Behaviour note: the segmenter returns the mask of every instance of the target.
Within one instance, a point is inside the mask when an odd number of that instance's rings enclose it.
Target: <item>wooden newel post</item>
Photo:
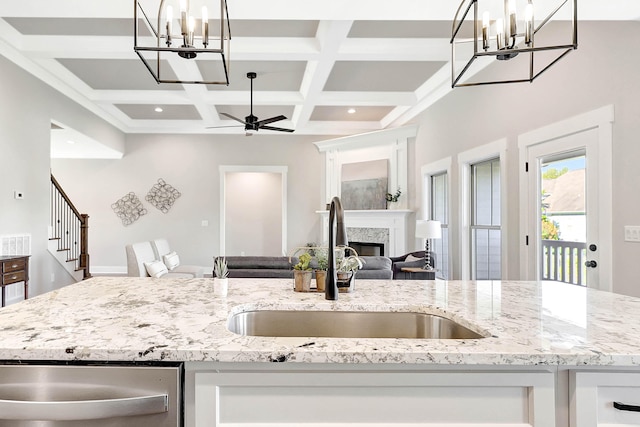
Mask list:
[[[81,230],[80,253],[80,267],[83,268],[83,278],[87,279],[92,277],[90,271],[90,262],[88,250],[88,221],[89,215],[85,214],[81,214]]]

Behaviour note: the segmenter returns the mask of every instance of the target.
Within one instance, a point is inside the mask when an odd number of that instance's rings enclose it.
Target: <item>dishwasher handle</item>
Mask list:
[[[71,421],[147,415],[168,412],[168,394],[135,397],[94,400],[60,401],[36,401],[0,400],[0,420],[58,421]]]

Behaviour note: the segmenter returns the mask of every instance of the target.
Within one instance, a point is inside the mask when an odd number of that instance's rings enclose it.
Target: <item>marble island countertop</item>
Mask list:
[[[340,294],[338,301],[326,301],[323,294],[292,292],[292,280],[266,279],[229,279],[229,292],[226,297],[214,296],[212,279],[159,279],[101,277],[88,280],[0,309],[0,360],[173,361],[347,363],[397,363],[497,365],[597,365],[640,366],[640,299],[551,282],[391,281],[356,281],[356,291],[350,294]],[[229,314],[256,309],[403,311],[416,311],[443,315],[487,336],[481,339],[452,340],[321,338],[308,337],[282,338],[239,336],[226,329]]]

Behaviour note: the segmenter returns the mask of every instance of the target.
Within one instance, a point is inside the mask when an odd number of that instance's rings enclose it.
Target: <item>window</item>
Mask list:
[[[500,210],[501,202],[500,179],[500,160],[496,158],[471,165],[471,224],[470,228],[471,234],[470,238],[471,248],[471,274],[473,280],[501,280],[501,214]]]
[[[442,232],[442,239],[433,239],[432,248],[436,255],[436,274],[438,278],[446,279],[450,279],[449,268],[449,261],[448,210],[448,175],[446,171],[441,173],[430,176],[430,218],[441,222]]]

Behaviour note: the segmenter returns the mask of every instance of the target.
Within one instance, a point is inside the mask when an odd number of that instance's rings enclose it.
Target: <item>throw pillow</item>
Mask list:
[[[163,256],[163,259],[164,263],[169,271],[173,270],[174,269],[178,266],[180,262],[178,254],[174,251]]]
[[[167,267],[163,262],[158,260],[155,260],[151,262],[146,262],[144,263],[147,273],[152,277],[158,278],[167,273],[168,273]]]
[[[407,262],[420,261],[420,260],[424,261],[426,259],[423,257],[419,258],[414,256],[410,254],[405,258],[405,262]]]

